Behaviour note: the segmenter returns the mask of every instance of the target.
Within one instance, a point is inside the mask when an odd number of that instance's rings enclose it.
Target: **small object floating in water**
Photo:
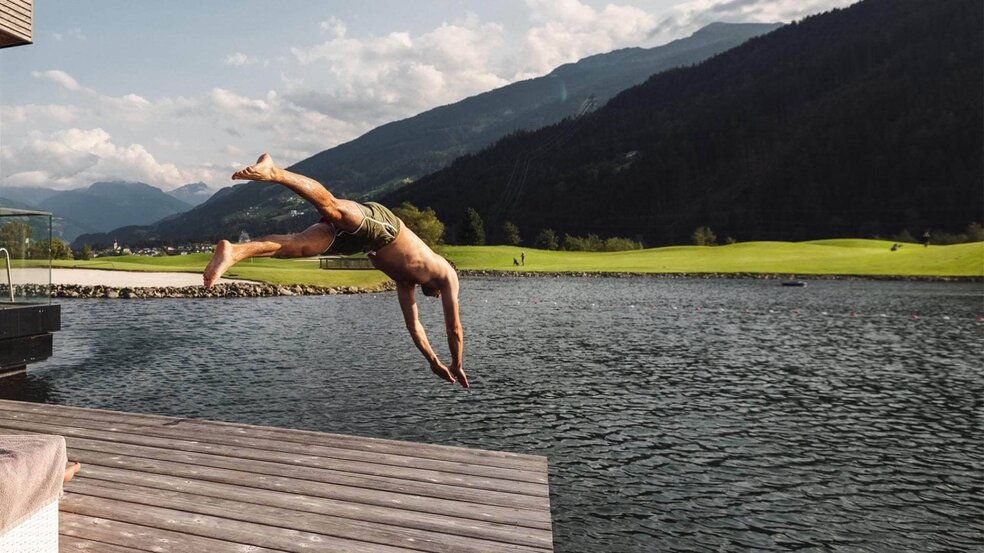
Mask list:
[[[808,284],[804,281],[785,281],[780,284],[785,287],[804,287]]]

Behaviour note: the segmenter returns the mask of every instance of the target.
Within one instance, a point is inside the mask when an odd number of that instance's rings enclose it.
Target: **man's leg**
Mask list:
[[[334,229],[328,224],[319,222],[299,234],[266,236],[247,243],[234,244],[225,239],[219,242],[212,257],[203,274],[203,279],[205,287],[211,287],[229,267],[242,260],[253,257],[274,257],[283,258],[306,257],[317,255],[328,249],[335,238]]]
[[[316,207],[325,219],[342,231],[351,232],[357,229],[363,220],[364,215],[355,202],[337,198],[320,183],[314,179],[277,167],[268,154],[262,154],[255,164],[239,171],[232,175],[232,180],[253,180],[278,183],[287,187]]]

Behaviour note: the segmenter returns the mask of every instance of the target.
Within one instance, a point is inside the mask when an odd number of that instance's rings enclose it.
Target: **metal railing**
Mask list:
[[[0,252],[4,252],[3,253],[6,259],[6,268],[10,298],[10,302],[14,304],[14,286],[12,281],[11,272],[11,262],[9,253],[7,249],[0,247]]]

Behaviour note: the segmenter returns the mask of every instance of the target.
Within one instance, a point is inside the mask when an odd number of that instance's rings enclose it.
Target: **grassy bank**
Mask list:
[[[783,242],[753,242],[714,247],[678,246],[620,252],[573,252],[547,251],[505,246],[467,247],[446,245],[441,251],[461,269],[549,272],[579,271],[592,272],[681,273],[756,273],[822,275],[895,276],[984,276],[984,242],[946,246],[924,246],[908,243],[896,251],[891,251],[892,242],[876,240],[843,239],[795,243]],[[521,252],[526,252],[526,266],[518,267],[513,266],[513,259],[520,259]]]
[[[461,269],[544,272],[724,273],[756,273],[821,275],[964,277],[984,277],[984,242],[946,246],[929,246],[907,244],[897,251],[890,251],[892,242],[852,239],[795,243],[779,242],[754,242],[712,247],[682,246],[620,252],[575,252],[547,251],[505,246],[445,246],[439,250]],[[316,259],[283,260],[266,258],[246,261],[233,267],[226,276],[277,284],[373,287],[387,280],[381,272],[370,270],[355,271],[321,270]],[[88,261],[55,261],[53,266],[112,270],[202,272],[209,258],[208,253],[182,256],[162,257],[127,256],[95,259]],[[515,267],[512,260],[520,258],[521,252],[527,255],[525,267]]]
[[[258,281],[274,284],[299,284],[319,286],[342,286],[373,287],[385,282],[388,278],[376,270],[321,270],[317,260],[307,259],[287,260],[266,258],[243,261],[226,272],[226,277]],[[201,273],[210,258],[210,254],[192,254],[180,256],[160,257],[127,256],[98,258],[86,261],[76,260],[57,260],[52,262],[53,267],[134,271],[152,271]]]

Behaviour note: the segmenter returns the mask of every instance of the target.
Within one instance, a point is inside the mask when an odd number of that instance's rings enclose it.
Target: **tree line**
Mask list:
[[[505,220],[497,233],[487,233],[483,219],[476,209],[468,207],[464,211],[459,221],[453,227],[454,237],[451,242],[458,245],[502,245],[519,246],[525,243],[518,225]],[[584,236],[574,236],[566,233],[561,239],[554,230],[549,228],[539,230],[532,242],[525,242],[533,248],[548,250],[584,251],[618,251],[643,249],[642,243],[628,238],[616,237],[602,238],[595,234]],[[448,227],[439,219],[436,212],[429,207],[422,210],[410,202],[404,202],[392,210],[401,220],[427,244],[433,247],[445,244],[445,232]]]

